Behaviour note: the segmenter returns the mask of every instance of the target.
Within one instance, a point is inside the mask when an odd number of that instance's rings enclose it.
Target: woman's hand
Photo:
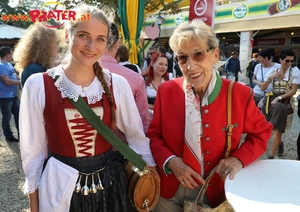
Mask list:
[[[273,98],[273,100],[270,104],[272,105],[270,106],[274,106],[279,100],[277,96],[274,100]]]
[[[269,75],[271,76],[267,79],[273,81],[274,79],[279,78],[280,74],[280,72],[275,72],[271,75]]]
[[[157,167],[155,166],[153,167],[149,167],[149,169],[155,173],[160,184],[160,179],[161,181],[160,177],[159,172],[158,174]]]
[[[225,180],[228,174],[230,174],[229,179],[233,180],[234,179],[234,175],[243,168],[243,164],[242,163],[238,158],[234,157],[228,157],[228,158],[220,160],[219,164],[216,167],[216,173],[218,173],[221,178],[221,179]]]
[[[39,210],[39,205],[38,194],[38,190],[36,190],[36,191],[30,194],[29,194],[30,210],[32,212],[38,212]]]
[[[200,184],[204,184],[204,179],[196,172],[182,161],[182,158],[177,157],[173,157],[175,158],[172,158],[168,161],[167,166],[172,170],[175,175],[177,179],[183,186],[187,188],[192,189],[196,188],[200,186]]]

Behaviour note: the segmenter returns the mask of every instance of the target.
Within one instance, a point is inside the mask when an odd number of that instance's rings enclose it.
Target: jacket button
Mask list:
[[[210,165],[210,162],[205,163],[208,165]]]
[[[210,111],[207,109],[205,109],[204,112],[206,114]]]
[[[211,152],[209,151],[204,152],[207,154],[208,154]]]
[[[207,128],[209,127],[209,124],[205,124],[204,127]]]
[[[208,137],[205,138],[206,141],[210,141],[210,138]]]

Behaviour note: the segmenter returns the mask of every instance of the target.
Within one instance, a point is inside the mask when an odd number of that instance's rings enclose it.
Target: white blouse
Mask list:
[[[273,71],[281,67],[282,66],[278,63],[273,63],[275,64],[271,67],[262,67],[262,65],[261,63],[256,65],[254,71],[254,75],[256,75],[256,77],[257,81],[262,82],[266,81],[267,80],[267,76],[266,75],[269,71]],[[257,96],[261,96],[264,95],[265,92],[270,92],[272,89],[272,84],[269,84],[266,90],[264,91],[261,90],[259,86],[259,85],[256,84],[254,88],[254,92]]]
[[[45,106],[45,98],[44,83],[42,73],[38,73],[30,76],[26,82],[22,91],[20,111],[20,144],[22,163],[26,178],[24,189],[24,193],[32,193],[38,188],[44,162],[47,157],[47,138],[45,130],[45,123],[43,113]],[[142,157],[150,167],[156,165],[150,149],[150,142],[143,132],[143,125],[128,82],[121,76],[111,73],[107,70],[104,70],[106,83],[112,81],[116,108],[116,126],[125,134],[129,147]],[[62,97],[68,97],[77,101],[79,95],[88,99],[88,105],[101,100],[104,91],[100,82],[96,76],[92,83],[87,87],[82,87],[74,84],[68,79],[63,70],[61,65],[47,71],[48,75],[53,77],[59,75],[55,85],[61,92]]]

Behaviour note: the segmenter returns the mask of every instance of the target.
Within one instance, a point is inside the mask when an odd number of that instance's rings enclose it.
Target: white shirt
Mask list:
[[[45,123],[43,113],[45,106],[45,100],[44,83],[42,73],[38,73],[30,76],[26,82],[23,89],[21,98],[20,121],[20,135],[21,140],[20,145],[23,169],[26,177],[26,182],[24,186],[25,193],[33,193],[38,187],[42,171],[44,161],[47,157],[47,139],[45,129]],[[149,140],[144,133],[141,119],[138,111],[128,82],[121,76],[111,73],[111,78],[108,70],[104,70],[105,79],[108,83],[112,79],[114,96],[116,107],[116,126],[125,134],[129,147],[142,156],[149,166],[156,166],[150,148]],[[88,99],[88,104],[92,104],[96,101],[100,101],[104,91],[102,86],[96,75],[93,82],[87,87],[82,87],[74,84],[67,78],[61,66],[46,71],[51,76],[60,75],[59,79],[62,83],[58,89],[67,88],[61,92],[62,97],[69,97],[76,101],[79,95]]]
[[[128,61],[124,61],[126,62],[119,62],[119,64],[123,66],[126,65],[135,65],[137,69],[139,74],[143,73],[142,72],[139,66],[135,64],[132,64]]]
[[[281,67],[282,66],[278,63],[274,63],[274,65],[270,67],[262,67],[262,64],[260,63],[256,65],[254,71],[254,75],[256,75],[257,82],[258,81],[263,82],[267,80],[267,76],[266,75],[269,71],[273,71]],[[257,84],[256,84],[254,88],[254,92],[255,96],[260,96],[264,95],[264,90],[263,92]],[[268,87],[265,91],[266,92],[270,92],[272,89],[272,83],[270,83]]]

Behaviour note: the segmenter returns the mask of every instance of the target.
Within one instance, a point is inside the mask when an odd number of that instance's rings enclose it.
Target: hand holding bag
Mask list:
[[[233,208],[227,200],[226,200],[219,205],[215,208],[211,208],[210,206],[203,203],[204,198],[207,188],[209,184],[210,180],[215,173],[215,167],[212,172],[210,174],[205,181],[205,183],[201,188],[195,201],[191,201],[187,200],[184,201],[184,212],[235,212]],[[199,203],[198,201],[199,199]]]

